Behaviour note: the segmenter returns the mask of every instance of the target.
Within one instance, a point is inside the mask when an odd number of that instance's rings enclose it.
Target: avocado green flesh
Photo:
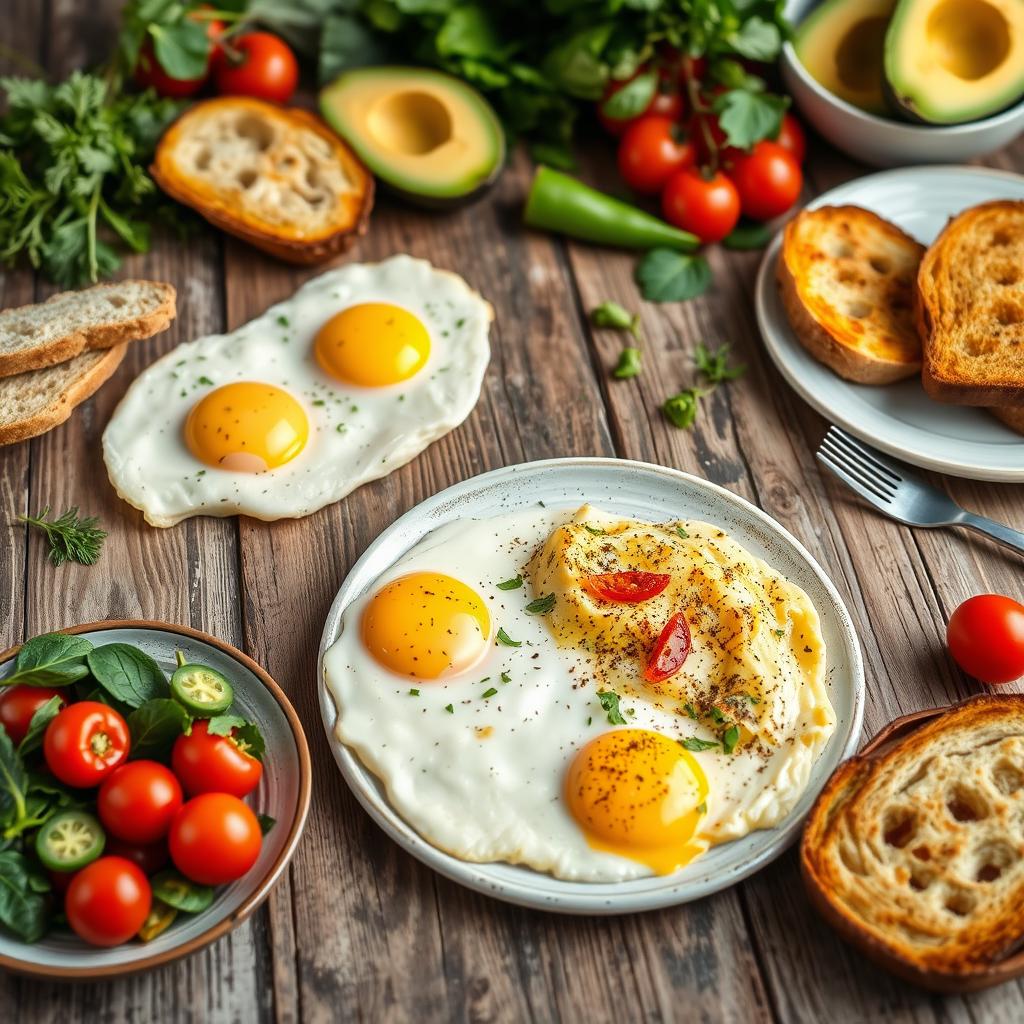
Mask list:
[[[380,181],[414,201],[430,206],[467,200],[494,181],[502,168],[505,155],[504,132],[494,111],[481,95],[457,78],[426,68],[376,67],[346,71],[320,93],[320,108],[324,117]]]

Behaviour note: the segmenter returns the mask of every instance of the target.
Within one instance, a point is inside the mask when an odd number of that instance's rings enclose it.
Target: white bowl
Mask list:
[[[823,137],[857,160],[880,167],[928,163],[960,163],[999,149],[1016,139],[1024,130],[1024,100],[993,116],[964,124],[945,126],[914,124],[867,113],[832,94],[813,78],[800,61],[792,44],[787,42],[783,47],[780,63],[784,84],[803,116]],[[788,0],[785,16],[795,27],[817,4],[817,0]]]

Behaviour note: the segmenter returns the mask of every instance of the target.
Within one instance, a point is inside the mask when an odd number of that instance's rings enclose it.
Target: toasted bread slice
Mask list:
[[[158,146],[151,172],[162,189],[178,201],[192,207],[213,224],[282,259],[301,264],[317,264],[346,249],[353,239],[365,232],[374,194],[373,178],[352,151],[321,119],[306,111],[242,97],[223,97],[197,102],[167,129]]]
[[[983,695],[957,706],[874,753],[851,758],[837,770],[817,800],[806,823],[801,850],[802,869],[814,903],[844,935],[883,965],[930,988],[955,988],[982,978],[991,966],[1019,946],[1024,935],[1024,775],[1024,695]]]
[[[1024,406],[1018,407],[1002,406],[1000,407],[992,407],[990,410],[996,417],[1006,425],[1020,434],[1024,435]]]
[[[74,409],[91,396],[115,371],[125,355],[127,346],[123,344],[116,347],[85,352],[67,361],[48,367],[0,379],[0,445],[12,444],[44,433],[68,419]]]
[[[143,280],[127,280],[100,284],[80,291],[59,293],[42,303],[12,308],[0,312],[0,378],[67,361],[83,351],[113,347],[126,342],[147,338],[167,328],[175,316],[176,291],[170,284]]]
[[[931,397],[940,401],[983,406],[1024,406],[1024,201],[1005,200],[986,203],[969,209],[953,218],[925,254],[917,276],[917,315],[924,346],[923,386]]]
[[[825,207],[800,212],[786,227],[776,271],[782,300],[795,335],[810,354],[847,380],[867,384],[886,384],[914,375],[921,367],[921,349],[914,321],[914,280],[924,247],[893,224],[857,206]]]

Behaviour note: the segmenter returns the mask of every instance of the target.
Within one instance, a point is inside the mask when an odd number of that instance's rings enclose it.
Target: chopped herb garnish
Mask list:
[[[411,696],[420,696],[420,690],[415,688],[411,688],[407,693]]]
[[[523,579],[521,575],[496,584],[498,589],[504,591],[508,591],[520,588],[523,584]]]
[[[688,717],[693,720],[698,720],[698,715],[692,703],[688,702],[683,705],[683,709],[687,716]]]
[[[690,537],[689,533],[682,527],[676,527],[676,533],[683,539],[689,539]]]
[[[531,614],[547,614],[553,609],[556,602],[556,595],[552,593],[536,599],[532,601],[526,606],[525,611]]]
[[[588,716],[586,724],[589,726],[592,724],[592,716]]]
[[[348,427],[343,423],[338,423],[336,426],[336,431],[340,434],[345,433]]]
[[[728,364],[729,345],[725,344],[713,351],[708,349],[703,343],[698,343],[694,356],[694,361],[697,368],[707,379],[711,384],[715,385],[736,379],[746,373],[746,366],[742,364],[731,367]]]
[[[726,720],[724,715],[718,707],[712,706],[709,713],[712,720],[719,725],[725,724]]]
[[[700,814],[707,814],[707,806],[706,801],[697,806],[696,811]]]
[[[725,754],[732,754],[739,740],[740,735],[739,728],[736,724],[732,724],[722,732],[722,743]]]
[[[321,407],[326,405],[325,400],[321,399],[314,399],[311,404],[315,407]]]
[[[503,671],[500,675],[501,683],[509,683],[511,680],[511,675],[507,672]]]
[[[638,347],[627,346],[622,349],[615,367],[612,371],[612,376],[617,379],[629,379],[638,375],[641,371],[641,351]]]
[[[584,523],[584,528],[591,534],[597,536],[602,536],[606,534],[605,530],[600,528],[594,527]]]
[[[450,714],[454,714],[454,709],[452,704],[447,704],[449,705],[446,705],[444,710],[448,713]]]
[[[522,646],[522,642],[511,639],[503,628],[499,628],[496,639],[499,644],[511,647],[518,647]]]
[[[772,632],[777,636],[781,638],[785,636],[785,629],[773,629]]]
[[[291,325],[289,319],[286,315],[282,314],[277,316],[276,320],[277,324],[283,327],[287,327]]]
[[[662,406],[662,410],[667,419],[678,429],[688,429],[694,425],[700,399],[708,393],[700,388],[687,388],[677,394],[666,399]]]
[[[493,696],[498,693],[497,688],[491,687],[482,693],[482,698],[485,699],[489,698]]]
[[[203,375],[198,378],[198,384],[206,386],[212,386],[214,382],[207,375]]]
[[[611,301],[605,301],[591,311],[591,320],[596,327],[628,331],[637,339],[640,335],[640,315],[631,313],[619,304]]]
[[[108,534],[97,527],[98,517],[87,517],[79,518],[77,506],[71,507],[54,520],[46,520],[51,506],[45,506],[37,516],[21,515],[18,520],[45,532],[49,546],[49,560],[54,567],[59,566],[68,561],[73,561],[86,566],[95,564],[99,556],[103,541]]]
[[[697,752],[718,748],[720,745],[718,741],[705,740],[695,736],[691,736],[678,741],[682,747],[688,751]]]
[[[619,695],[611,691],[600,691],[597,695],[602,708],[607,714],[607,719],[610,724],[626,724],[626,720],[623,716],[620,710],[620,700]]]
[[[751,704],[756,705],[760,703],[760,699],[749,692],[745,692],[744,695]]]

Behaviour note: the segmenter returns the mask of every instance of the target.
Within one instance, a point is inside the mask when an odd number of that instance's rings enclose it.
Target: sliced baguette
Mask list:
[[[127,346],[123,344],[116,347],[85,352],[69,360],[50,367],[0,379],[0,445],[12,444],[44,433],[68,419],[74,409],[91,396],[114,372],[124,357]]]
[[[8,309],[0,312],[0,377],[6,377],[66,361],[87,350],[111,348],[126,342],[147,338],[167,328],[175,316],[176,291],[170,284],[143,280],[127,280],[100,284],[80,291],[60,293],[41,303]]]
[[[777,272],[781,297],[795,335],[812,356],[849,381],[867,384],[887,384],[916,374],[921,367],[921,348],[914,321],[914,282],[924,247],[893,224],[857,206],[825,207],[800,212],[786,227]]]
[[[923,386],[930,396],[939,401],[982,406],[1024,406],[1024,201],[1000,200],[973,207],[952,218],[924,256],[917,276],[917,313],[919,328],[924,344]]]
[[[1020,434],[1024,435],[1024,406],[1018,407],[1003,406],[999,407],[993,407],[989,410],[1004,424]]]

